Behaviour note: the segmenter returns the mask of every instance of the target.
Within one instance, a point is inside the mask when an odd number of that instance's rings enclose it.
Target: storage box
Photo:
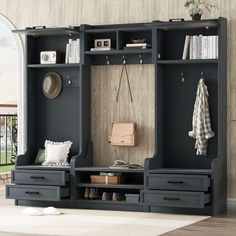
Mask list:
[[[105,176],[95,175],[91,175],[90,177],[92,185],[93,184],[122,184],[126,181],[125,180],[124,176]]]
[[[138,203],[140,198],[140,195],[138,194],[125,194],[126,200],[127,202],[134,203]]]

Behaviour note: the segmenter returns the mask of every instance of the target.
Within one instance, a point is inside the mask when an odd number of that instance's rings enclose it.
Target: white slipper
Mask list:
[[[57,209],[53,207],[48,207],[44,209],[43,208],[42,214],[47,215],[58,215],[62,213]]]
[[[36,208],[29,207],[25,209],[22,211],[22,214],[32,216],[41,216],[42,215],[42,211],[40,211],[40,210]]]

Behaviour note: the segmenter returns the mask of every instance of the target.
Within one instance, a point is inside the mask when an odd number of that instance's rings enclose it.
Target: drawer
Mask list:
[[[69,173],[66,173],[66,171],[55,171],[49,170],[51,171],[45,170],[13,170],[12,173],[12,182],[16,184],[21,184],[40,185],[47,185],[60,186],[64,186],[67,184],[65,183],[69,181]]]
[[[203,192],[191,192],[171,191],[156,191],[146,190],[148,191],[143,191],[143,200],[145,204],[153,206],[169,207],[173,207],[194,208],[203,208],[206,204],[210,203],[210,194],[206,194]]]
[[[69,195],[69,188],[67,188],[56,186],[39,186],[19,185],[6,185],[6,198],[10,199],[25,200],[30,200],[51,201],[58,201],[62,198],[70,196]]]
[[[151,174],[147,176],[147,185],[148,189],[167,190],[178,190],[197,191],[208,191],[208,189],[210,185],[210,177],[206,175],[188,175],[168,174]]]

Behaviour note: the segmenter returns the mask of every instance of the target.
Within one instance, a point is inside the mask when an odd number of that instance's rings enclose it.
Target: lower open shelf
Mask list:
[[[143,203],[142,202],[134,203],[126,201],[122,200],[124,201],[120,201],[106,200],[91,200],[83,199],[79,199],[75,201],[78,203],[85,204],[101,204],[114,205],[112,204],[117,205],[136,205],[140,206],[141,205],[142,207]]]
[[[77,187],[87,187],[102,188],[106,188],[123,189],[136,189],[141,190],[145,187],[142,185],[126,184],[99,184],[83,183],[79,183],[78,182]]]

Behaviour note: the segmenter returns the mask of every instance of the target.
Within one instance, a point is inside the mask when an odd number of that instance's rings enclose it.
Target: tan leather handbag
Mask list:
[[[133,122],[127,123],[113,122],[112,125],[110,141],[111,141],[111,145],[118,146],[136,146],[137,144],[137,124]],[[116,103],[118,103],[119,94],[121,85],[122,77],[124,71],[125,69],[127,81],[130,97],[131,102],[133,108],[133,101],[128,74],[127,69],[125,64],[123,64],[121,75],[120,77],[118,89],[116,99]],[[134,112],[134,107],[133,110]]]
[[[137,142],[137,127],[136,123],[114,123],[113,122],[112,127],[111,144],[117,146],[136,146]]]

